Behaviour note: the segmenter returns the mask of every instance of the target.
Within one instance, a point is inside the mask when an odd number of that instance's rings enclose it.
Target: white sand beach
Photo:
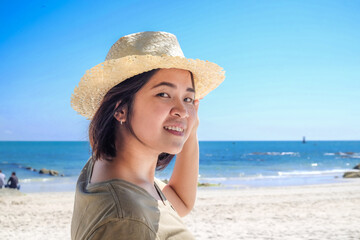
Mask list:
[[[228,189],[200,188],[198,192],[197,201],[193,211],[183,219],[185,223],[197,239],[360,239],[360,178],[352,181],[337,184],[279,187],[254,188],[230,190]],[[0,240],[11,239],[70,239],[70,225],[73,206],[74,192],[58,193],[34,193],[24,194],[7,190],[0,190]]]

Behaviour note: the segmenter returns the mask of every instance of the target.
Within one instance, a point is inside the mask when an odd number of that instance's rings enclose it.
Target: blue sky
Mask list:
[[[201,101],[199,111],[200,124],[198,132],[199,140],[298,140],[305,136],[310,140],[360,140],[360,14],[360,1],[253,1],[77,1],[8,1],[1,1],[0,16],[1,27],[0,32],[0,140],[87,140],[88,121],[70,108],[70,98],[73,90],[86,70],[103,61],[112,44],[121,36],[142,31],[167,31],[176,35],[186,57],[207,60],[217,63],[226,70],[226,79],[220,86]]]

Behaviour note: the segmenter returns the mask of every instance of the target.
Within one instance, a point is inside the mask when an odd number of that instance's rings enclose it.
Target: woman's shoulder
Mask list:
[[[83,194],[84,201],[93,206],[98,211],[103,211],[102,215],[107,214],[112,218],[114,217],[120,219],[130,219],[142,222],[146,224],[150,224],[157,213],[157,206],[158,202],[151,196],[150,196],[146,190],[136,185],[121,179],[114,179],[108,181],[91,184],[88,184]],[[113,209],[110,212],[109,209]]]
[[[157,230],[153,223],[159,218],[157,208],[157,203],[148,198],[140,190],[128,183],[119,179],[115,179],[109,181],[91,184],[82,189],[77,187],[75,201],[75,205],[73,217],[72,227],[83,233],[87,233],[96,231],[96,236],[101,236],[101,232],[115,232],[132,231],[134,226],[142,229],[143,234],[151,234]],[[99,239],[95,237],[93,239]]]

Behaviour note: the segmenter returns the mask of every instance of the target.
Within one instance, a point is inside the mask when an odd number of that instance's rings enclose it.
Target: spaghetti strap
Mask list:
[[[166,205],[166,198],[163,194],[156,182],[157,181],[154,181],[154,185],[156,190],[158,193],[158,194],[160,197],[164,205]]]

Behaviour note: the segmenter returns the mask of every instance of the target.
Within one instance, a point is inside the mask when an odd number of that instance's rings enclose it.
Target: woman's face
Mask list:
[[[193,88],[190,72],[186,70],[178,69],[159,69],[152,77],[136,94],[133,103],[132,118],[130,123],[135,134],[143,144],[159,152],[164,152],[172,154],[176,154],[180,152],[194,125],[196,118],[196,111],[194,103],[195,97],[194,86]]]

